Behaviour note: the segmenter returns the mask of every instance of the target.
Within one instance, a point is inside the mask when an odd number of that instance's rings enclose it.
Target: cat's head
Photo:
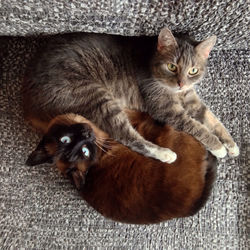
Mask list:
[[[175,92],[179,92],[187,89],[193,87],[193,85],[201,81],[205,73],[206,69],[207,60],[210,52],[215,44],[216,40],[216,36],[212,36],[200,42],[196,42],[184,36],[174,37],[170,30],[164,27],[161,31],[158,37],[157,51],[153,63],[152,68],[154,77],[161,80],[166,86]]]
[[[93,130],[89,124],[85,123],[80,123],[70,119],[64,116],[59,116],[52,123],[34,151],[29,156],[26,162],[26,165],[33,166],[45,163],[54,163],[58,167],[60,171],[71,179],[79,190],[84,183],[86,174],[89,167],[96,161],[97,155],[97,148],[95,143],[96,137]]]

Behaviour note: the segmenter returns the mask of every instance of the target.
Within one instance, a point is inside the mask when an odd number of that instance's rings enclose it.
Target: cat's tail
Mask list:
[[[197,213],[206,203],[211,193],[213,186],[214,182],[215,182],[217,174],[217,162],[218,162],[215,156],[214,156],[209,152],[207,152],[207,156],[205,160],[205,181],[203,191],[200,198],[196,201],[190,211],[190,214],[188,215],[193,215]]]

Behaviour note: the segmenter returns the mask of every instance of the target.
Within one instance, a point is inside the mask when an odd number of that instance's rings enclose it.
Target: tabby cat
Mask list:
[[[169,149],[160,147],[146,140],[134,130],[123,110],[128,108],[146,112],[154,119],[164,124],[168,124],[179,130],[183,130],[202,142],[211,153],[218,157],[225,157],[227,148],[230,155],[236,156],[240,153],[237,145],[224,127],[205,105],[201,102],[192,86],[203,78],[206,68],[207,59],[211,50],[215,43],[216,37],[212,36],[201,42],[194,42],[183,36],[174,37],[169,29],[163,28],[158,37],[125,37],[113,35],[83,33],[69,34],[61,36],[55,36],[49,43],[46,49],[41,51],[32,63],[24,87],[25,112],[28,119],[32,121],[38,116],[41,120],[48,121],[58,115],[72,112],[82,115],[106,132],[113,138],[133,150],[146,156],[161,160],[162,162],[173,163],[176,159],[176,154]]]
[[[216,158],[206,151],[203,145],[191,136],[183,132],[178,132],[171,127],[156,122],[146,114],[133,111],[125,111],[131,124],[143,137],[159,146],[171,148],[178,154],[177,160],[171,165],[146,157],[131,150],[123,145],[112,140],[107,134],[79,115],[69,114],[58,116],[51,121],[47,130],[47,124],[39,124],[45,133],[37,148],[28,158],[27,165],[35,165],[53,161],[62,173],[71,179],[85,200],[95,209],[105,216],[114,220],[129,223],[144,224],[155,223],[173,218],[190,216],[198,212],[208,199],[216,174]]]

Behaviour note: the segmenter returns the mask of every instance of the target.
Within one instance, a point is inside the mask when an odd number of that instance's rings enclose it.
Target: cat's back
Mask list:
[[[71,33],[73,34],[56,35],[51,37],[48,41],[47,45],[40,49],[37,55],[32,62],[31,68],[43,71],[56,68],[68,71],[75,69],[76,71],[80,65],[82,73],[85,71],[89,74],[98,69],[99,73],[104,69],[106,73],[109,71],[115,75],[119,70],[126,70],[126,68],[130,63],[131,67],[137,67],[149,60],[153,53],[153,49],[155,45],[155,37],[131,37],[116,35],[88,33]]]
[[[28,81],[24,83],[25,87],[25,99],[39,110],[44,108],[44,103],[49,104],[53,100],[65,104],[75,100],[76,96],[80,96],[88,95],[95,92],[97,88],[101,88],[102,92],[109,91],[115,98],[119,99],[122,105],[133,108],[138,108],[142,102],[137,83],[143,78],[148,78],[149,72],[150,59],[153,55],[155,43],[155,37],[127,37],[116,35],[85,33],[74,33],[70,34],[58,35],[50,37],[47,45],[39,50],[37,54],[31,62],[26,74]],[[67,110],[67,112],[75,112],[75,110]]]
[[[112,150],[102,158],[99,165],[90,170],[87,179],[86,185],[83,191],[83,196],[93,207],[106,216],[120,221],[132,223],[154,223],[178,217],[183,217],[191,215],[198,211],[205,203],[209,195],[214,180],[216,161],[213,156],[209,155],[201,144],[192,137],[182,132],[175,131],[173,128],[154,123],[147,115],[138,115],[138,113],[132,113],[132,123],[144,137],[161,146],[168,147],[176,152],[178,156],[177,161],[169,165],[147,157],[138,154],[119,144],[113,145]]]
[[[51,80],[62,75],[65,77],[73,74],[85,77],[94,76],[93,71],[98,68],[100,72],[101,70],[100,66],[105,67],[109,66],[112,58],[119,57],[121,51],[118,41],[118,37],[103,34],[85,33],[74,33],[70,34],[57,35],[49,37],[46,45],[40,48],[36,55],[31,62],[29,66],[29,77],[33,77],[33,81],[42,81],[42,75],[47,80]],[[108,58],[111,60],[108,62]]]

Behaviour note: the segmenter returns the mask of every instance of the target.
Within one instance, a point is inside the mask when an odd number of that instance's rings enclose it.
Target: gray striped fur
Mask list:
[[[197,44],[183,37],[174,38],[169,30],[162,29],[157,43],[157,37],[126,37],[98,34],[81,33],[54,37],[46,49],[40,53],[31,65],[28,75],[29,80],[24,88],[25,112],[28,117],[37,117],[44,120],[50,119],[59,114],[71,112],[83,115],[109,134],[115,139],[139,153],[171,163],[176,159],[173,152],[148,142],[137,133],[130,124],[123,110],[125,108],[135,109],[148,112],[154,118],[159,121],[168,123],[194,136],[212,151],[223,148],[222,141],[206,126],[202,124],[207,110],[195,96],[194,100],[205,109],[192,118],[192,112],[185,108],[195,106],[190,95],[186,106],[184,95],[191,90],[194,84],[201,80],[206,69],[206,60],[195,49]],[[165,68],[168,62],[176,63],[181,70],[174,75]],[[199,74],[191,78],[186,76],[187,69],[195,65],[200,69]],[[177,83],[180,77],[188,89],[180,91]]]

